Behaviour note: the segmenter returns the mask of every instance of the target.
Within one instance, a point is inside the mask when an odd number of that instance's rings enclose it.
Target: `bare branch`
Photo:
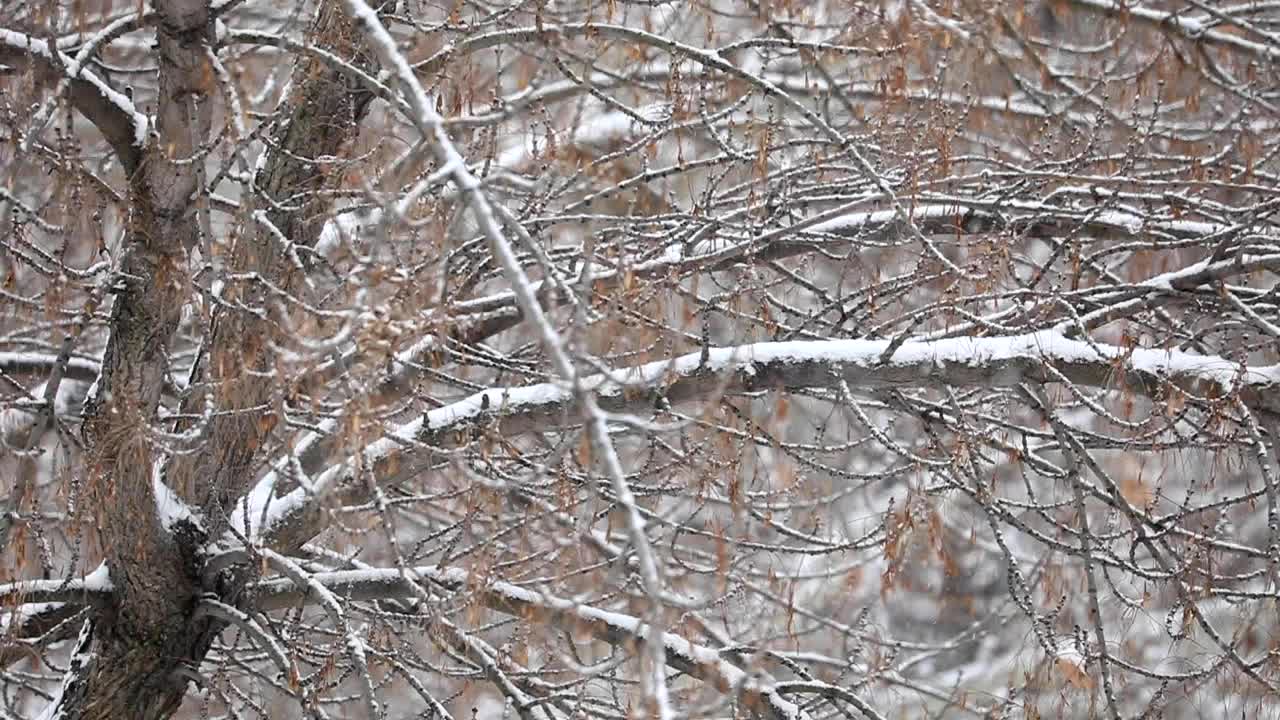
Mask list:
[[[412,573],[445,589],[475,591],[483,607],[512,616],[550,626],[562,627],[620,647],[645,646],[650,640],[649,627],[640,618],[595,608],[500,581],[488,582],[461,569],[426,566],[412,569]],[[662,633],[660,642],[668,665],[702,681],[722,692],[740,698],[750,708],[764,712],[776,720],[804,720],[809,717],[801,708],[781,695],[773,681],[761,681],[729,662],[722,653],[671,633]],[[401,571],[351,571],[312,574],[309,580],[324,586],[329,593],[354,598],[415,598],[418,594],[406,586]],[[315,600],[292,585],[268,580],[258,586],[262,608],[284,608]]]

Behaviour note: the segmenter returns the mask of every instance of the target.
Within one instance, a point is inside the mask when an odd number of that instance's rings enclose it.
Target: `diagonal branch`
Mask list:
[[[644,646],[650,642],[651,633],[647,624],[639,618],[592,607],[501,581],[490,582],[458,568],[444,568],[432,565],[404,570],[365,570],[316,573],[310,576],[310,582],[324,586],[332,594],[352,599],[407,599],[421,597],[421,590],[411,587],[405,576],[418,577],[450,591],[464,590],[475,595],[482,606],[501,613],[553,627],[567,628],[619,647]],[[669,632],[660,634],[660,642],[667,665],[700,680],[722,692],[736,696],[750,708],[764,712],[773,720],[807,720],[809,714],[782,695],[771,679],[761,680],[736,666],[715,650]],[[256,587],[260,608],[264,610],[288,608],[304,602],[317,602],[318,598],[291,579],[265,581]],[[872,710],[868,717],[877,717]]]
[[[70,100],[73,106],[100,131],[129,175],[138,168],[147,139],[148,122],[146,116],[139,112],[127,97],[112,88],[85,66],[87,58],[81,54],[73,59],[55,48],[51,50],[48,42],[17,32],[0,28],[0,62],[18,67],[28,66],[37,72],[38,79],[43,82],[66,82]],[[96,44],[90,43],[87,47],[92,50]]]

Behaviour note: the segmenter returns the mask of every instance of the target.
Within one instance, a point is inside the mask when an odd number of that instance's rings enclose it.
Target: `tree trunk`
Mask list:
[[[160,99],[157,127],[160,138],[150,144],[131,183],[132,217],[111,322],[111,333],[96,391],[87,401],[84,431],[89,459],[88,499],[101,511],[100,533],[115,590],[115,605],[86,623],[61,695],[46,718],[167,718],[176,711],[222,624],[194,614],[202,591],[198,551],[210,533],[222,530],[229,505],[248,483],[252,465],[272,425],[262,407],[276,388],[263,376],[272,357],[268,346],[272,324],[250,313],[222,312],[214,325],[207,379],[218,386],[218,410],[200,450],[159,467],[160,451],[149,441],[168,367],[168,348],[190,290],[185,255],[200,233],[196,214],[190,211],[201,180],[196,163],[181,162],[198,152],[210,129],[212,81],[207,55],[212,41],[208,0],[173,0],[159,5]],[[295,245],[313,245],[326,209],[318,191],[329,181],[315,173],[309,158],[336,155],[355,135],[373,97],[371,91],[312,56],[296,67],[287,120],[280,125],[270,146],[283,149],[271,155],[260,174],[269,197],[282,199],[305,194],[318,198],[300,209],[271,209],[267,219]],[[266,278],[284,288],[293,288],[298,274],[280,239],[269,232],[246,232],[233,253],[229,270]],[[352,59],[355,66],[370,72],[375,64],[361,36],[335,2],[322,4],[314,28],[314,41]],[[184,520],[166,529],[156,510],[154,482],[165,482],[182,491],[177,494],[203,511],[204,527]],[[262,306],[265,291],[259,282],[226,289],[246,306]]]

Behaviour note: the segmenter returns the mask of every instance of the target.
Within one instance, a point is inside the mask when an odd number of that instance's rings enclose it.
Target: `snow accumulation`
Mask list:
[[[1135,235],[1142,231],[1143,223],[1141,218],[1133,214],[1115,210],[1108,210],[1098,213],[1093,216],[1093,220],[1098,223],[1122,228],[1131,235]]]
[[[0,611],[0,631],[7,634],[11,628],[20,628],[30,619],[48,611],[54,610],[66,604],[59,602],[42,602],[40,603],[25,603],[9,608]]]
[[[84,577],[79,583],[81,589],[92,592],[111,592],[114,588],[108,566],[104,562],[99,564],[95,570]]]
[[[912,207],[909,217],[914,221],[944,220],[972,214],[978,217],[990,217],[997,213],[1017,213],[1008,217],[1013,220],[1037,217],[1112,227],[1133,236],[1146,231],[1162,232],[1177,237],[1211,237],[1221,233],[1239,229],[1233,225],[1182,219],[1151,218],[1127,209],[1111,209],[1093,212],[1023,201],[1006,201],[997,206],[944,203]],[[800,231],[835,233],[848,233],[864,229],[871,230],[893,222],[897,216],[894,210],[882,210],[841,213],[836,210],[831,211],[832,217],[822,214],[787,229],[789,232]]]
[[[616,397],[631,389],[651,389],[702,373],[735,371],[749,377],[771,366],[816,363],[868,370],[920,367],[944,371],[947,365],[998,369],[999,364],[1017,360],[1048,361],[1058,365],[1125,362],[1133,370],[1157,376],[1205,380],[1228,388],[1280,385],[1280,366],[1246,367],[1223,358],[1164,349],[1133,349],[1072,339],[1052,330],[1006,337],[963,337],[901,343],[886,360],[891,341],[850,339],[844,340],[768,342],[691,353],[669,360],[662,360],[579,379],[582,388],[601,397]],[[537,412],[557,413],[572,404],[575,392],[562,381],[528,386],[488,389],[432,411],[395,429],[389,436],[367,446],[363,452],[365,467],[415,442],[424,432],[448,429],[489,414],[503,415]],[[245,521],[244,506],[238,508],[232,518],[232,527],[252,539],[306,505],[309,495],[324,496],[344,478],[349,468],[340,462],[319,475],[309,488],[300,487],[281,497],[275,497],[276,473],[271,473],[258,483],[246,499],[249,523]]]
[[[0,411],[0,437],[9,438],[29,432],[35,425],[40,405],[12,407]],[[85,395],[87,384],[82,381],[64,378],[58,386],[54,399],[54,414],[60,416],[64,416],[72,412]],[[37,398],[43,398],[47,388],[47,382],[42,382],[31,389],[30,394]]]
[[[986,338],[961,337],[924,342],[906,342],[896,349],[888,363],[893,366],[951,363],[979,367],[1014,359],[1045,359],[1060,363],[1110,361],[1127,356],[1132,369],[1156,374],[1189,375],[1230,385],[1242,371],[1240,365],[1222,358],[1161,349],[1136,349],[1129,351],[1123,348],[1070,339],[1056,332],[1043,331],[1018,336]],[[716,370],[746,363],[773,363],[826,362],[870,367],[878,364],[890,345],[890,341],[835,340],[764,343],[742,347],[711,350],[708,363]],[[1280,367],[1250,368],[1243,379],[1247,383],[1271,384],[1280,380]],[[677,359],[677,373],[697,361],[697,353]]]
[[[201,527],[201,519],[198,513],[188,505],[169,488],[163,479],[162,472],[165,463],[157,462],[153,466],[152,479],[152,484],[158,518],[163,528],[168,532],[172,532],[176,524],[181,521],[185,521],[197,527]]]
[[[148,135],[148,121],[147,116],[138,111],[130,99],[107,84],[93,73],[83,67],[81,62],[60,52],[55,47],[67,78],[84,80],[93,85],[103,97],[132,119],[134,134],[134,145],[140,148],[145,147]],[[46,59],[52,59],[53,55],[47,42],[24,34],[0,28],[0,45],[6,45]]]
[[[1189,376],[1228,385],[1237,383],[1267,385],[1280,382],[1280,366],[1246,368],[1223,358],[1162,349],[1128,349],[1070,339],[1057,332],[1045,331],[1014,336],[985,338],[965,337],[902,343],[884,363],[882,359],[892,342],[885,340],[846,340],[767,342],[735,347],[710,349],[704,361],[701,353],[691,353],[669,361],[659,361],[583,380],[584,386],[603,395],[619,394],[625,386],[651,386],[665,377],[682,377],[700,370],[758,371],[762,366],[778,364],[821,363],[871,368],[955,364],[973,367],[993,366],[1001,362],[1021,359],[1048,360],[1059,364],[1105,362],[1126,358],[1131,369],[1154,374]],[[488,393],[512,398],[510,405],[550,403],[566,397],[568,393],[549,384]],[[438,410],[463,416],[476,412],[476,395],[463,401]]]
[[[381,211],[375,210],[367,213],[344,213],[336,216],[325,223],[320,232],[314,248],[317,253],[323,257],[332,260],[334,254],[344,242],[350,243],[359,237],[362,229],[377,225],[381,219]]]
[[[898,214],[893,210],[878,210],[867,212],[850,213],[822,221],[802,229],[813,232],[837,233],[866,228],[874,228],[894,221]],[[939,219],[952,218],[967,211],[959,206],[945,205],[927,206],[913,209],[910,217],[914,220]]]
[[[51,594],[74,594],[79,592],[92,593],[110,593],[114,588],[107,565],[104,561],[98,565],[95,570],[81,578],[69,580],[59,579],[44,579],[22,580],[0,585],[0,594],[9,597],[30,597],[34,595],[43,595],[47,597]],[[23,607],[33,608],[44,603],[25,603]]]

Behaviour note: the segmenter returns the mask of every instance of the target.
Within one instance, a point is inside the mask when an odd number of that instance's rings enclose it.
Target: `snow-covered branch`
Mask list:
[[[1162,349],[1129,348],[1071,339],[1057,332],[1047,331],[1009,337],[966,337],[896,344],[887,340],[851,340],[772,342],[713,349],[579,379],[582,389],[594,393],[604,411],[616,413],[650,413],[662,401],[680,403],[707,400],[716,392],[733,393],[829,386],[842,380],[857,391],[891,388],[952,387],[1010,388],[1026,382],[1049,383],[1065,380],[1079,386],[1120,390],[1153,398],[1215,398],[1238,394],[1247,404],[1280,413],[1280,366],[1247,367],[1223,358]],[[490,428],[507,437],[581,422],[573,389],[559,382],[488,390],[428,412],[364,449],[359,466],[402,477],[418,466],[411,459],[422,450],[470,439],[472,432]],[[261,479],[231,519],[236,531],[255,539],[316,510],[330,494],[348,483],[350,471],[345,463],[328,468],[307,488],[297,488],[277,498],[275,472]]]
[[[15,602],[24,603],[76,602],[84,604],[105,605],[114,589],[106,563],[99,565],[93,572],[81,578],[68,580],[59,579],[18,581],[0,585],[0,605],[10,605]]]
[[[414,599],[422,592],[409,586],[405,576],[410,574],[449,591],[462,590],[476,593],[480,604],[488,609],[550,626],[563,628],[616,646],[645,645],[652,640],[648,625],[639,617],[600,609],[502,581],[491,581],[458,568],[426,566],[408,569],[341,571],[310,574],[309,581],[324,586],[333,595],[355,599]],[[722,692],[740,698],[748,707],[764,712],[774,720],[808,720],[809,714],[778,692],[777,683],[770,678],[762,678],[733,664],[725,654],[667,631],[659,637],[667,665],[700,680]],[[320,602],[322,597],[299,587],[291,577],[288,581],[272,580],[261,583],[255,588],[259,598],[259,607],[265,610],[287,608],[303,602]]]
[[[771,229],[753,237],[714,237],[687,244],[672,244],[658,257],[636,258],[624,265],[596,267],[591,280],[604,292],[628,278],[661,278],[721,270],[743,263],[761,263],[810,254],[849,240],[873,245],[906,237],[909,229],[893,210],[856,210],[839,206],[781,228]],[[1062,238],[1081,230],[1120,237],[1218,241],[1253,232],[1280,242],[1280,230],[1262,225],[1242,225],[1150,217],[1130,208],[1094,212],[1038,203],[1017,201],[1000,203],[972,200],[949,203],[923,203],[911,208],[910,220],[926,236],[969,236],[1009,230],[1033,237]],[[518,324],[525,318],[509,290],[458,303],[450,310],[458,318],[456,334],[463,342],[477,342]],[[1209,282],[1262,269],[1280,270],[1280,255],[1259,255],[1197,264],[1179,272],[1166,273],[1146,284],[1145,293],[1153,295],[1176,290],[1187,291]],[[533,291],[546,303],[556,302],[556,293],[545,293],[541,282],[534,282]],[[581,278],[570,278],[570,284],[577,284]],[[480,319],[469,322],[469,314]]]
[[[31,60],[38,62],[43,72],[52,73],[62,83],[69,84],[72,101],[77,109],[96,126],[110,144],[125,168],[131,171],[135,168],[147,143],[149,124],[147,116],[138,110],[128,97],[112,87],[86,66],[89,55],[98,47],[96,42],[87,42],[76,57],[70,57],[57,48],[50,48],[48,41],[0,27],[0,62],[20,63]],[[107,37],[115,29],[109,26],[100,36]]]
[[[56,354],[41,353],[0,352],[0,371],[13,374],[34,373],[48,375],[60,364],[60,359]],[[96,378],[99,371],[99,362],[82,358],[68,358],[64,365],[63,375],[65,379],[91,382]]]
[[[154,0],[79,9],[59,0],[0,8],[0,156],[13,161],[0,191],[0,377],[0,545],[13,582],[0,587],[4,710],[19,716],[170,718],[191,709],[190,682],[215,715],[416,715],[606,720],[640,712],[662,720],[727,713],[767,720],[903,715],[1187,717],[1208,700],[1232,711],[1278,689],[1265,671],[1280,572],[1280,293],[1275,3],[1071,0],[1027,4],[893,0],[875,13],[843,3],[751,3],[732,18],[689,3],[397,3],[390,0]],[[89,578],[59,579],[106,558]]]
[[[108,608],[114,599],[114,589],[106,564],[101,564],[95,571],[81,578],[66,580],[29,580],[7,583],[0,586],[0,635],[8,640],[0,649],[0,667],[4,667],[26,655],[26,644],[44,644],[68,639],[74,630],[71,623],[87,609],[94,611]]]
[[[1216,29],[1219,18],[1212,15],[1195,16],[1185,11],[1167,11],[1144,6],[1140,4],[1123,3],[1116,0],[1070,0],[1074,5],[1094,11],[1127,18],[1155,27],[1173,31],[1185,38],[1225,48],[1274,62],[1280,58],[1280,42],[1273,36],[1266,37],[1271,42],[1257,42],[1232,32]]]

